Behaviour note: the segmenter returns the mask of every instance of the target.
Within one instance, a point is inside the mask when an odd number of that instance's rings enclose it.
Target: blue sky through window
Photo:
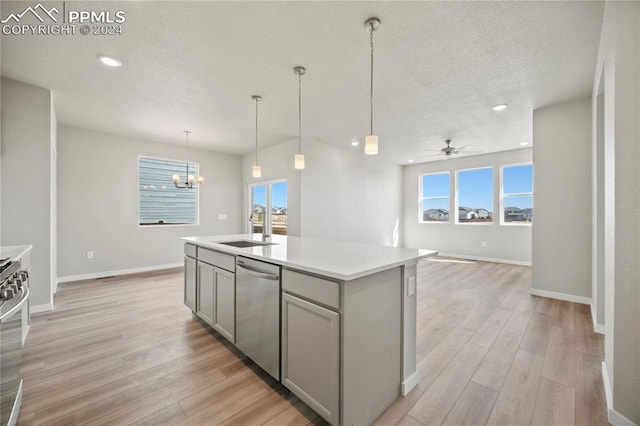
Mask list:
[[[512,166],[507,166],[503,168],[503,194],[528,193],[533,192],[533,166],[530,164],[526,165]]]
[[[422,176],[422,187],[423,197],[439,197],[443,196],[445,197],[449,196],[450,183],[450,178],[448,173],[440,173],[438,174],[434,174],[426,175]]]
[[[459,171],[457,175],[458,181],[458,207],[468,207],[474,209],[485,209],[490,212],[493,212],[493,168],[482,168],[484,169],[467,170]]]

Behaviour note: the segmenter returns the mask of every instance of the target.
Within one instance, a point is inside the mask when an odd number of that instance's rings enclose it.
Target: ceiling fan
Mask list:
[[[439,153],[418,157],[419,158],[423,158],[443,155],[447,158],[449,158],[453,155],[460,153],[469,154],[474,154],[481,153],[481,151],[470,151],[466,149],[473,147],[471,146],[465,146],[458,148],[451,146],[452,139],[446,139],[445,142],[446,146],[438,150],[436,149],[427,149],[433,151],[440,151]]]

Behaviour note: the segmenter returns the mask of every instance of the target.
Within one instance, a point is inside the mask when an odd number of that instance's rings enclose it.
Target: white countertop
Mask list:
[[[269,240],[273,245],[242,248],[219,244],[223,242],[243,240],[256,241],[261,241],[261,234],[240,234],[232,235],[189,237],[182,237],[185,241],[196,245],[231,254],[244,256],[345,281],[348,281],[409,263],[417,262],[418,259],[436,255],[438,251],[422,249],[399,248],[367,244],[277,235],[273,235]]]
[[[21,245],[17,246],[0,246],[0,260],[8,257],[13,261],[18,259],[22,257],[32,249],[33,245]]]

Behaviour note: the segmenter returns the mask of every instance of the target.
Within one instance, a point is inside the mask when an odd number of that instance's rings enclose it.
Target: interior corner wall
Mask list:
[[[640,425],[640,332],[640,316],[638,310],[640,303],[640,183],[640,84],[640,2],[607,1],[605,6],[597,69],[604,69],[604,89],[605,213],[605,365],[603,378],[609,405],[609,422],[615,425]],[[595,86],[601,76],[596,73]]]
[[[533,231],[532,272],[532,289],[589,299],[591,295],[591,230],[592,226],[591,199],[591,99],[585,99],[559,104],[533,110],[533,159],[535,167],[534,186],[536,192],[535,207],[535,219]]]
[[[364,156],[361,149],[345,149],[310,139],[303,141],[303,152],[305,156],[305,170],[296,170],[293,166],[293,159],[299,146],[296,139],[259,150],[258,161],[262,169],[262,177],[257,179],[251,177],[251,167],[255,160],[254,152],[243,157],[243,172],[245,187],[245,205],[244,221],[248,219],[247,194],[246,186],[250,183],[286,178],[288,183],[288,235],[344,241],[351,241],[401,247],[401,195],[401,166],[377,157]]]
[[[509,151],[430,162],[404,166],[403,179],[404,208],[403,213],[404,242],[406,247],[432,249],[437,250],[441,253],[458,257],[528,265],[531,263],[531,226],[515,225],[500,225],[499,214],[494,214],[494,224],[456,224],[453,219],[448,223],[419,223],[419,185],[420,175],[448,171],[451,177],[450,211],[453,211],[455,195],[455,185],[454,178],[456,170],[486,167],[492,167],[494,179],[494,212],[499,212],[500,182],[500,165],[532,162],[532,148],[523,148]],[[534,187],[534,226],[537,219],[537,200],[541,195]],[[534,175],[538,172],[535,168]]]
[[[302,222],[301,235],[305,237],[358,242],[389,246],[402,246],[401,232],[402,210],[402,167],[377,156],[365,156],[361,147],[346,149],[315,141],[306,145],[305,152],[306,166],[302,173]]]
[[[30,279],[31,298],[30,303],[34,311],[51,309],[52,303],[52,295],[51,266],[55,259],[55,253],[51,249],[52,230],[51,205],[52,200],[51,183],[52,117],[51,92],[46,89],[3,78],[1,83],[2,159],[1,175],[2,245],[32,245]]]
[[[179,237],[198,235],[235,234],[241,232],[241,156],[191,149],[186,159],[184,146],[135,139],[101,132],[60,125],[58,131],[58,272],[61,281],[133,271],[181,265],[183,257],[183,243]],[[138,155],[198,162],[206,183],[199,191],[199,225],[138,227]],[[87,251],[94,251],[94,259],[87,259]],[[227,215],[225,220],[218,215]]]

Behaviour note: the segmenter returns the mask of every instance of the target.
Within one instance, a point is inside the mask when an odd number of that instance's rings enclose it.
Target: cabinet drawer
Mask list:
[[[195,245],[187,243],[185,243],[184,246],[184,254],[187,256],[195,258],[197,257],[197,248]]]
[[[290,270],[284,269],[282,272],[282,289],[289,292],[317,302],[324,305],[338,310],[340,307],[340,285],[336,282],[304,274]]]
[[[235,272],[235,257],[230,255],[224,254],[216,251],[203,248],[199,246],[198,251],[198,260],[202,261],[226,270],[233,272]]]

